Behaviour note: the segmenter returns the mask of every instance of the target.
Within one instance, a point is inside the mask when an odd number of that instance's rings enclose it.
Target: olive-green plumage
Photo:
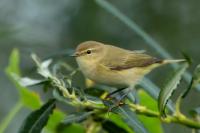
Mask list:
[[[85,76],[86,77],[98,83],[116,87],[134,87],[135,84],[145,75],[155,68],[164,64],[171,63],[179,62],[184,60],[161,60],[153,57],[146,54],[142,51],[132,51],[124,49],[111,45],[109,45],[94,41],[87,41],[80,44],[79,44],[74,55],[79,66],[81,71],[82,71]]]

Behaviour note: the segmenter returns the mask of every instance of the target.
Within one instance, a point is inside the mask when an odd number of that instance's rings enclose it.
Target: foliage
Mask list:
[[[23,104],[25,106],[32,109],[36,109],[40,107],[41,106],[41,102],[38,94],[32,91],[31,91],[25,87],[21,85],[20,84],[18,81],[21,77],[20,78],[21,72],[19,66],[20,61],[19,54],[18,50],[16,49],[14,49],[10,57],[10,61],[8,67],[6,69],[6,73],[14,84],[19,93],[20,97],[20,100]]]
[[[177,87],[178,83],[179,84],[181,77],[184,73],[185,72],[187,67],[188,67],[188,64],[187,63],[185,64],[174,73],[172,78],[170,78],[170,80],[166,83],[165,88],[163,88],[160,92],[158,104],[159,110],[162,116],[165,115],[165,107],[170,97],[174,91]]]
[[[33,79],[26,77],[25,81],[23,77],[20,77],[19,60],[19,52],[15,49],[11,55],[10,63],[6,71],[20,93],[20,99],[21,107],[27,107],[31,109],[37,109],[28,116],[21,127],[20,132],[40,132],[42,129],[46,132],[52,132],[50,133],[69,131],[74,130],[71,128],[80,127],[76,132],[98,132],[102,131],[106,132],[115,132],[116,130],[129,133],[135,132],[136,133],[152,133],[156,132],[161,133],[163,132],[161,122],[174,123],[178,123],[192,128],[199,129],[200,125],[196,120],[198,113],[194,113],[196,114],[195,118],[188,118],[180,112],[180,97],[176,103],[176,111],[171,114],[166,113],[166,117],[162,117],[165,106],[175,88],[180,81],[183,74],[188,66],[187,64],[183,64],[172,76],[160,93],[158,102],[159,108],[157,108],[157,101],[153,99],[146,93],[142,90],[138,92],[141,100],[140,104],[134,104],[128,98],[121,106],[114,106],[115,102],[111,100],[104,103],[99,97],[104,94],[100,93],[100,96],[95,97],[85,92],[80,94],[80,90],[72,85],[72,79],[77,71],[75,70],[65,70],[69,73],[65,75],[61,74],[59,69],[55,70],[51,60],[48,60],[41,62],[37,56],[33,54],[32,57],[36,63],[38,74],[43,77],[39,79]],[[39,83],[44,85],[49,84],[53,91],[52,90],[54,100],[49,102],[42,106],[41,105],[42,102],[37,93],[31,91],[27,88],[27,84],[32,86],[34,81],[36,85]],[[62,103],[66,106],[71,105],[79,111],[70,114],[66,114],[62,111],[58,109],[54,110],[55,106],[55,100]],[[197,75],[197,70],[195,70],[194,75]],[[108,111],[112,106],[112,110]],[[5,128],[8,125],[4,125]],[[152,128],[153,125],[156,128]],[[39,82],[44,81],[46,82]]]
[[[46,125],[49,118],[50,114],[52,114],[53,110],[55,107],[55,101],[53,98],[52,100],[48,100],[50,101],[48,102],[39,109],[31,113],[26,119],[22,125],[20,129],[19,133],[32,133],[41,132],[41,131],[45,125]]]
[[[130,99],[126,99],[123,103],[118,106],[115,105],[115,101],[112,100],[103,102],[101,98],[105,95],[106,92],[100,93],[96,97],[82,90],[84,88],[77,88],[72,83],[77,70],[73,69],[70,67],[62,67],[70,65],[63,63],[52,63],[53,59],[42,61],[34,54],[31,55],[36,64],[37,68],[37,73],[41,76],[40,79],[34,79],[27,77],[22,77],[22,75],[19,67],[20,61],[18,49],[14,49],[10,57],[9,65],[6,69],[6,73],[17,89],[19,93],[19,100],[9,114],[5,117],[0,126],[0,133],[3,133],[11,121],[22,108],[25,107],[33,111],[25,120],[21,127],[20,132],[38,132],[42,131],[46,133],[53,133],[76,132],[81,133],[85,132],[89,133],[102,132],[108,132],[141,133],[164,133],[161,123],[177,123],[189,127],[193,130],[200,129],[199,114],[199,108],[191,110],[192,117],[190,118],[182,113],[180,108],[182,99],[188,94],[190,89],[197,86],[199,83],[199,65],[195,70],[192,79],[185,92],[181,93],[176,102],[176,110],[173,109],[173,104],[168,104],[172,94],[181,80],[183,75],[188,82],[191,78],[186,71],[188,64],[182,64],[179,69],[177,63],[173,66],[178,69],[174,74],[170,76],[170,80],[166,84],[159,93],[159,88],[149,80],[145,80],[145,84],[142,84],[143,90],[138,91],[141,100],[140,104],[133,103]],[[96,0],[96,3],[101,6],[122,21],[145,40],[150,46],[154,48],[164,57],[171,58],[171,55],[165,50],[145,32],[133,21],[131,20],[105,0]],[[46,89],[52,92],[52,97],[56,100],[51,100],[42,106],[43,102],[38,94],[27,87],[40,84],[41,84],[48,88]],[[62,106],[72,106],[76,110],[72,113],[68,114],[60,108],[55,108],[55,101],[62,103]],[[167,110],[171,110],[173,112],[165,112],[165,107],[167,104]],[[36,129],[34,125],[38,125]],[[157,102],[158,97],[159,95],[159,101]]]

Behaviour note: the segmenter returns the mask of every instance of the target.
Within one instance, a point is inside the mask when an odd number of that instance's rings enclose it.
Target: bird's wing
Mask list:
[[[143,67],[148,66],[152,64],[161,62],[162,61],[158,59],[143,53],[139,52],[132,51],[121,49],[119,50],[118,48],[118,53],[115,54],[119,56],[112,55],[114,54],[112,52],[108,52],[106,56],[107,57],[109,58],[105,59],[104,57],[104,61],[101,63],[105,66],[112,70],[122,70],[129,69],[135,67]],[[127,53],[128,51],[128,55]]]

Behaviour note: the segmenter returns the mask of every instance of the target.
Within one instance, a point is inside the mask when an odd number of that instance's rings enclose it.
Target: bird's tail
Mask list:
[[[173,63],[186,62],[186,60],[184,59],[176,59],[178,60],[174,59],[175,60],[171,59],[167,59],[165,60],[159,60],[155,63],[149,66],[145,69],[141,69],[143,70],[143,75],[147,74],[148,73],[154,69],[158,67],[163,66],[163,65]]]
[[[173,63],[186,62],[186,60],[184,59],[173,59],[175,60],[171,59],[166,59],[168,60],[163,60],[161,64],[168,64]]]

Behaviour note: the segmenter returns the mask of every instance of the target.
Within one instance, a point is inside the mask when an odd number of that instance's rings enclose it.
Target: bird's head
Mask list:
[[[102,57],[104,53],[105,49],[104,50],[105,45],[102,43],[94,41],[87,41],[85,42],[84,42],[78,45],[75,52],[72,56],[73,56],[78,60],[76,61],[92,62],[99,61]]]

